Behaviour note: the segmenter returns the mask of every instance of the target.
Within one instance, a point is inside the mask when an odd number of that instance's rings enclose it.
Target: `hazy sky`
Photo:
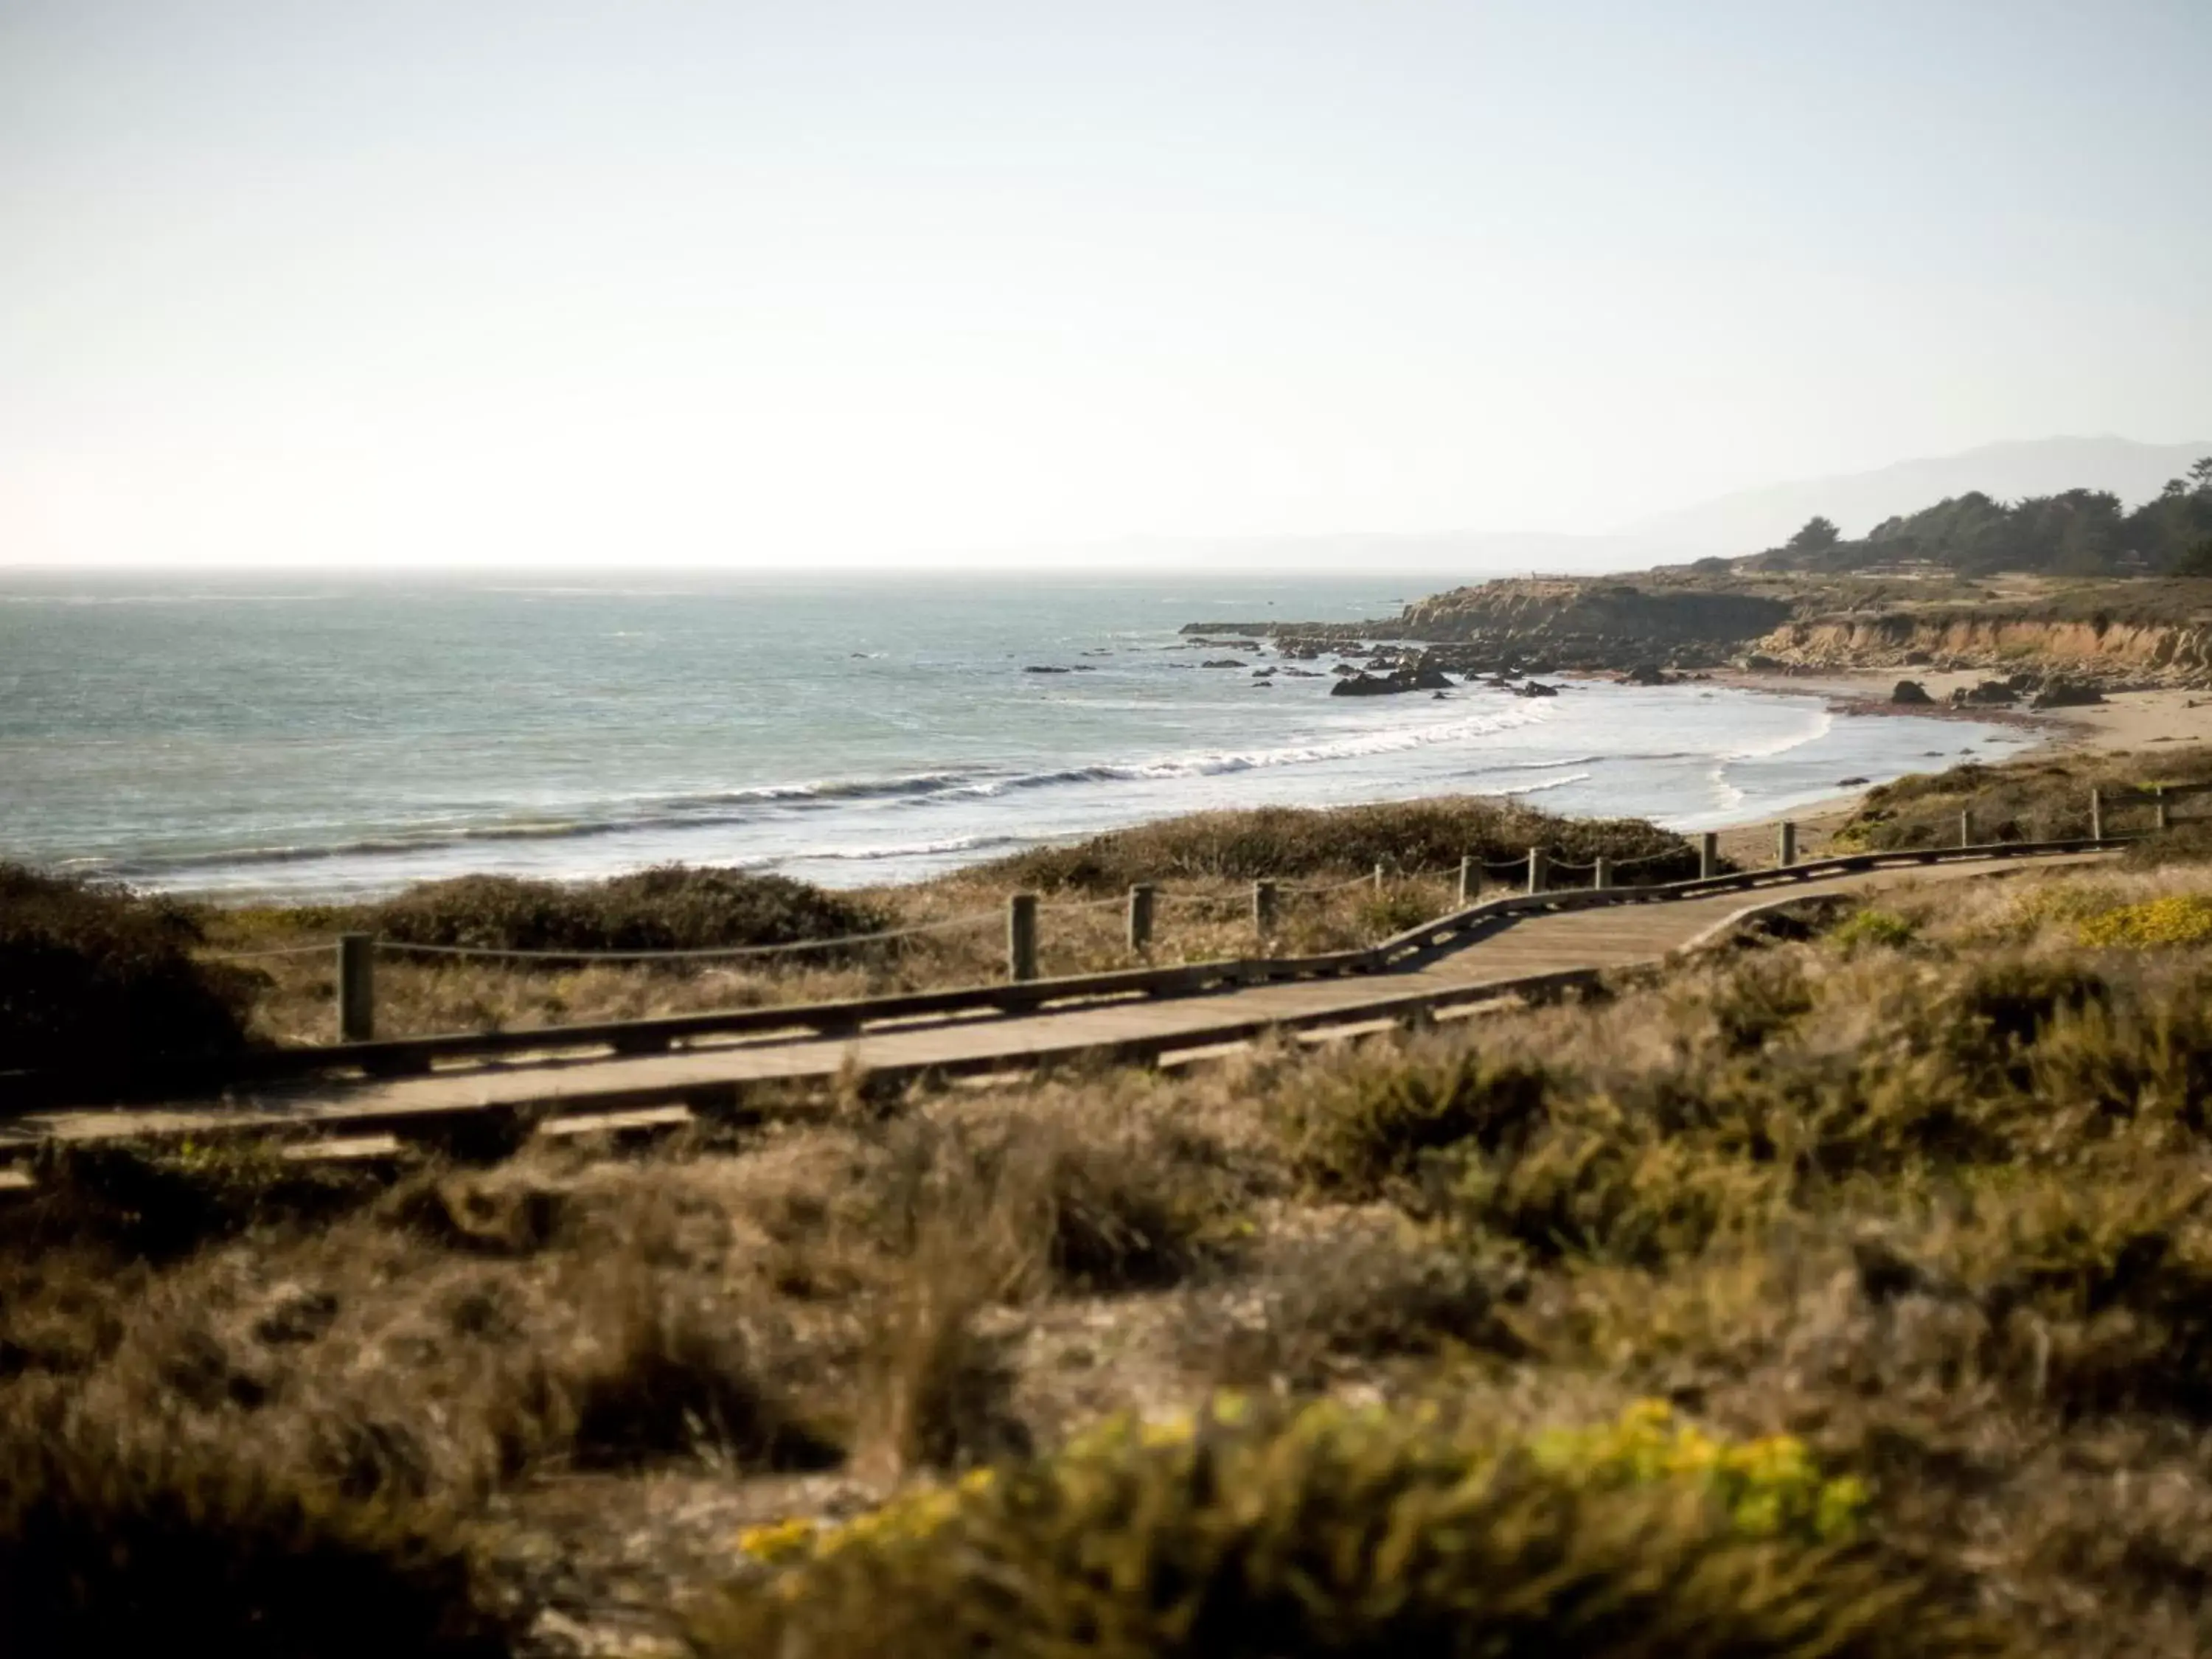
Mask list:
[[[2057,431],[2175,441],[2212,436],[2212,4],[2204,0],[1395,3],[1389,0],[1055,3],[488,0],[0,0],[0,562],[804,562],[1174,534],[1604,527],[1723,489]]]

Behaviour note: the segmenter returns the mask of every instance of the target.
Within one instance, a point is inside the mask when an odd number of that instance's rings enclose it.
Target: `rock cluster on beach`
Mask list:
[[[1356,672],[1347,678],[1340,678],[1331,688],[1331,696],[1382,696],[1423,690],[1443,690],[1451,689],[1454,684],[1442,671],[1422,661],[1382,674]]]

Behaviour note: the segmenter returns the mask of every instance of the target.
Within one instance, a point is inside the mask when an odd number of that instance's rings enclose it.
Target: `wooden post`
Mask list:
[[[1607,856],[1598,855],[1595,860],[1593,878],[1593,888],[1602,890],[1609,888],[1613,885],[1612,862]]]
[[[1276,923],[1278,888],[1273,880],[1260,879],[1253,882],[1251,899],[1252,915],[1255,933],[1263,942],[1273,937]]]
[[[1035,893],[1017,893],[1009,897],[1007,917],[1007,956],[1009,981],[1018,982],[1035,980],[1038,975],[1037,926],[1038,898]]]
[[[1151,884],[1134,884],[1128,889],[1127,921],[1128,949],[1133,952],[1141,953],[1150,949],[1153,931],[1155,887]]]
[[[2090,793],[2090,838],[2100,842],[2104,838],[2101,789],[2093,788]]]
[[[1547,890],[1548,878],[1548,855],[1545,849],[1533,846],[1528,853],[1528,882],[1527,891],[1531,894],[1540,893]]]
[[[342,933],[337,942],[337,987],[339,1042],[368,1042],[374,1037],[374,938],[367,933]]]
[[[1480,862],[1474,854],[1463,855],[1460,866],[1458,887],[1458,903],[1462,908],[1474,903],[1479,892],[1481,876]]]
[[[1961,848],[1974,846],[1972,817],[1971,808],[1962,808],[1960,813],[1960,845]]]
[[[2166,831],[2170,826],[2168,806],[2163,784],[2152,786],[2152,792],[2154,798],[2154,829],[2159,831]]]
[[[1707,831],[1700,836],[1698,878],[1709,879],[1718,874],[1718,837],[1716,832]]]
[[[1788,867],[1794,865],[1796,860],[1796,826],[1793,821],[1784,821],[1779,824],[1778,835],[1778,867]]]
[[[1374,892],[1379,898],[1383,892],[1385,878],[1385,866],[1383,862],[1378,861],[1374,865],[1373,876]]]

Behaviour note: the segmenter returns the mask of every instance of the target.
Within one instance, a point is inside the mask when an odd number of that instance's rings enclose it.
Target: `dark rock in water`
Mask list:
[[[1273,677],[1279,671],[1274,666],[1264,666],[1252,671],[1252,678],[1261,679]]]
[[[1063,674],[1072,672],[1067,667],[1031,665],[1025,666],[1022,672],[1030,674]]]
[[[1389,695],[1409,689],[1388,678],[1356,672],[1351,677],[1340,679],[1330,689],[1333,696],[1350,696]]]
[[[1844,787],[1868,785],[1869,781],[1868,778],[1861,776],[1851,776],[1838,780],[1836,787]]]
[[[1985,680],[1973,688],[1958,688],[1951,693],[1950,702],[1954,708],[2010,706],[2016,699],[2017,691],[2008,681]]]
[[[1906,705],[1912,706],[1932,705],[1935,700],[1921,683],[1911,680],[1900,680],[1895,684],[1889,699],[1892,705]]]
[[[1204,668],[1212,669],[1222,668],[1242,668],[1249,665],[1245,661],[1233,658],[1222,658],[1205,660],[1200,665]]]
[[[1328,672],[1331,675],[1338,677],[1346,677],[1358,675],[1362,671],[1349,664],[1340,662],[1333,665]]]
[[[1097,671],[1094,665],[1079,664],[1073,666],[1069,672],[1093,672]]]
[[[1331,689],[1331,696],[1375,696],[1400,694],[1419,690],[1441,691],[1449,690],[1454,683],[1439,670],[1431,666],[1422,665],[1401,669],[1384,676],[1355,672],[1351,677],[1340,679]]]
[[[1662,686],[1673,683],[1671,678],[1655,664],[1646,662],[1637,664],[1620,676],[1620,684],[1640,686]]]
[[[1316,672],[1292,666],[1282,668],[1281,672],[1285,678],[1322,678]]]
[[[2033,709],[2101,704],[2105,700],[2102,691],[2095,686],[2052,678],[2045,682],[2032,700],[2029,706]]]
[[[1531,679],[1515,689],[1513,695],[1524,697],[1546,697],[1558,696],[1559,688],[1542,683],[1534,679]]]

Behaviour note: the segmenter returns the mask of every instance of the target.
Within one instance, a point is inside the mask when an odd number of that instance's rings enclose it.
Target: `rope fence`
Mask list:
[[[368,1041],[374,1030],[374,957],[379,952],[455,959],[617,963],[755,959],[843,949],[978,928],[1006,921],[1007,980],[1019,981],[1038,978],[1040,915],[1123,909],[1128,951],[1144,957],[1152,947],[1156,915],[1164,907],[1232,916],[1246,911],[1259,943],[1270,946],[1276,937],[1285,900],[1327,898],[1365,887],[1384,896],[1389,884],[1458,877],[1455,909],[1473,906],[1486,880],[1507,880],[1533,895],[1553,891],[1557,875],[1588,876],[1589,887],[1615,886],[1620,872],[1695,858],[1700,879],[1720,874],[1717,836],[1707,831],[1692,842],[1626,859],[1561,860],[1541,846],[1510,860],[1487,860],[1469,853],[1453,867],[1393,871],[1380,862],[1367,874],[1335,883],[1293,884],[1263,878],[1253,881],[1248,895],[1164,891],[1151,882],[1133,884],[1125,895],[1044,905],[1034,893],[1012,895],[1003,909],[978,911],[905,927],[824,939],[691,949],[611,951],[528,949],[434,945],[383,939],[357,932],[329,941],[210,956],[213,962],[241,963],[309,955],[337,949],[340,1041]],[[2150,805],[2158,830],[2169,828],[2169,805],[2212,788],[2209,784],[2147,790],[2090,792],[2091,840],[2103,840],[2105,812],[2115,807]],[[1797,824],[1785,820],[1777,826],[1775,863],[1779,868],[1797,863]],[[1972,810],[1960,812],[1958,846],[1974,846]]]
[[[526,949],[452,945],[381,939],[374,942],[380,951],[465,958],[604,962],[607,963],[724,959],[835,949],[963,929],[999,921],[1000,912],[975,912],[942,921],[866,933],[757,945],[682,949],[617,951]]]
[[[211,963],[226,963],[256,961],[326,952],[337,944],[334,939],[319,942],[259,950],[213,954],[200,959]]]

